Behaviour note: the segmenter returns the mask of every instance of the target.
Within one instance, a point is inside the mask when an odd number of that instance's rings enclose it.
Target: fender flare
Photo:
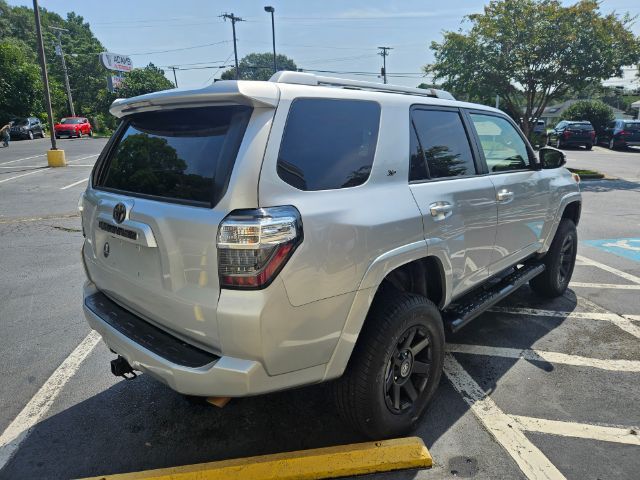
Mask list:
[[[571,203],[577,202],[582,203],[582,197],[580,191],[577,191],[568,193],[561,198],[553,220],[550,224],[549,230],[546,233],[544,242],[540,252],[543,253],[549,249],[554,237],[565,210],[567,206]]]

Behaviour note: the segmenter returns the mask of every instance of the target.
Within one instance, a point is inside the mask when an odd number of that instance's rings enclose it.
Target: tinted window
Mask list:
[[[224,193],[251,110],[243,106],[226,106],[133,114],[127,119],[107,161],[99,186],[135,194],[196,202],[216,203]]]
[[[61,118],[60,124],[78,124],[82,123],[81,119],[77,118],[63,118],[62,120]]]
[[[413,109],[412,114],[412,120],[417,132],[417,138],[421,155],[426,164],[421,165],[413,159],[414,153],[412,149],[412,156],[410,180],[419,180],[427,177],[432,179],[448,177],[471,175],[475,174],[475,168],[471,151],[466,133],[459,113],[455,111],[448,111]]]
[[[512,124],[505,119],[500,117],[472,113],[470,116],[480,140],[481,146],[485,157],[489,172],[496,172],[526,169],[530,165],[527,148],[525,143]]]
[[[287,183],[301,190],[310,191],[351,187],[362,184],[368,179],[372,166],[378,134],[380,108],[377,103],[368,101],[321,99],[298,99],[293,102],[288,115],[277,164],[278,175]]]
[[[409,181],[429,179],[429,176],[426,167],[426,160],[421,146],[417,137],[413,122],[410,128],[410,164]]]
[[[624,124],[624,129],[626,130],[639,131],[640,129],[640,122],[627,122],[625,123]]]
[[[588,123],[569,123],[568,128],[572,130],[589,131],[593,130],[592,124]]]

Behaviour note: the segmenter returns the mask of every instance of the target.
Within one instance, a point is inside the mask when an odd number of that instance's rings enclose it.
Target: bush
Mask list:
[[[597,100],[580,100],[566,109],[562,116],[561,120],[585,120],[590,121],[596,131],[596,135],[600,135],[603,133],[607,123],[615,119],[614,113],[612,108],[601,101]]]

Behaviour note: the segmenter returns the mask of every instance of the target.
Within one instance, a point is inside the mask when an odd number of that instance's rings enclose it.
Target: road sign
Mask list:
[[[100,57],[101,61],[104,67],[109,70],[121,72],[130,72],[133,68],[132,60],[129,56],[107,52],[101,52]]]
[[[114,92],[120,88],[121,88],[124,77],[121,73],[116,73],[114,74],[108,75],[107,80],[107,86],[109,91],[113,93]]]

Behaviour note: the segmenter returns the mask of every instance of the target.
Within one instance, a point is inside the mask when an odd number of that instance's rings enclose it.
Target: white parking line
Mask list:
[[[515,461],[525,476],[531,480],[561,480],[565,478],[562,474],[549,460],[524,434],[520,429],[514,427],[514,422],[512,418],[504,413],[463,368],[457,360],[450,354],[445,354],[444,372],[454,387],[469,406],[472,412],[487,430]]]
[[[19,159],[17,159],[0,163],[0,165],[5,165],[19,162],[25,160],[27,160],[35,158],[43,157],[47,154],[40,154],[34,156],[26,157]]]
[[[50,167],[44,166],[38,170],[34,170],[27,173],[22,174],[8,178],[0,180],[0,184],[3,183],[16,179],[27,176],[42,172],[43,171],[45,171]]]
[[[640,339],[640,326],[634,324],[632,321],[640,321],[640,315],[619,315],[612,312],[580,312],[558,311],[513,307],[503,307],[497,306],[492,308],[488,311],[496,313],[505,313],[517,315],[550,317],[555,318],[592,320],[607,321],[614,324],[623,330]],[[587,305],[588,300],[579,297],[579,302]]]
[[[99,333],[91,331],[84,339],[53,373],[17,416],[0,436],[0,471],[4,467],[28,435],[33,427],[47,414],[54,401],[70,378],[75,374],[83,360],[89,355],[100,339]]]
[[[457,353],[479,355],[547,362],[557,364],[594,368],[610,371],[627,372],[640,372],[640,361],[630,360],[613,360],[592,358],[575,355],[531,349],[522,349],[464,344],[446,344],[446,351],[453,353]]]
[[[570,282],[569,287],[587,288],[608,289],[633,290],[640,290],[640,284],[610,284],[596,283],[574,282]]]
[[[542,433],[570,437],[636,445],[640,446],[640,438],[638,427],[625,428],[559,421],[536,418],[514,415],[509,415],[520,428],[526,431]]]
[[[626,279],[634,283],[640,284],[640,277],[635,276],[626,272],[622,271],[604,264],[590,259],[581,255],[579,255],[575,258],[584,264],[596,267],[609,272]]]
[[[26,176],[45,171],[49,170],[49,166],[43,166],[43,168],[19,175],[5,179],[0,180],[0,184],[3,183]],[[76,159],[68,161],[67,163],[70,163],[79,161],[98,156],[100,154],[93,154],[95,155],[91,155]]]
[[[84,178],[84,179],[78,181],[60,188],[61,190],[65,190],[72,187],[88,181],[88,178]]]

